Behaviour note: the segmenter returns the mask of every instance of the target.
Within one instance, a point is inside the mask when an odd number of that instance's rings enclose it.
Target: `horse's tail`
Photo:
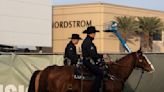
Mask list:
[[[28,92],[35,92],[35,80],[37,75],[39,74],[40,70],[38,70],[34,72],[31,78],[28,90]]]

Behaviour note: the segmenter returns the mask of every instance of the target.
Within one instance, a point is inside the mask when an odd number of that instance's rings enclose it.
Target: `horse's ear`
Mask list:
[[[136,52],[142,54],[142,51],[141,46],[140,49]]]
[[[142,51],[142,48],[140,47],[139,51],[143,52]]]

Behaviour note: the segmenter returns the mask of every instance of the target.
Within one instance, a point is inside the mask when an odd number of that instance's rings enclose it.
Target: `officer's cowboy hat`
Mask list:
[[[72,34],[72,37],[68,38],[71,39],[76,39],[81,40],[82,38],[78,35],[80,34]]]
[[[95,26],[91,26],[89,27],[85,30],[84,29],[83,33],[88,34],[99,32],[101,31],[96,30]]]

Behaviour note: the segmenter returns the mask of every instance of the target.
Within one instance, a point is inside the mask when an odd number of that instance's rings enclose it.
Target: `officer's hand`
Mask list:
[[[108,56],[107,54],[103,54],[103,58],[105,59],[109,57]]]

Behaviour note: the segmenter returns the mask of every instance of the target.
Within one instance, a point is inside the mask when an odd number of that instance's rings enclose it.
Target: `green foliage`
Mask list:
[[[115,18],[118,24],[118,29],[120,32],[126,34],[123,37],[127,42],[128,40],[129,35],[132,36],[131,34],[137,33],[140,34],[141,40],[141,46],[147,48],[149,48],[145,51],[151,50],[150,51],[152,50],[152,46],[153,40],[152,38],[153,34],[159,34],[163,33],[160,31],[164,31],[164,24],[160,18],[156,17],[136,17],[128,16],[130,17],[126,16],[119,16],[115,17]]]
[[[160,18],[154,17],[136,17],[138,18],[130,16],[129,17],[125,16],[119,16],[115,17],[115,18],[118,23],[118,29],[122,32],[127,32],[125,33],[134,32],[138,31],[136,32],[150,33],[151,35],[155,33],[161,33],[162,30],[164,30],[164,24]]]
[[[139,27],[142,31],[142,32],[147,33],[150,35],[153,35],[155,33],[161,33],[162,30],[164,30],[164,25],[161,19],[156,17],[138,17]]]
[[[130,17],[124,16],[118,16],[120,17],[115,17],[115,18],[118,23],[118,29],[122,32],[127,32],[125,33],[130,32],[134,32],[139,30],[139,26],[137,20],[136,22],[135,17],[131,17],[130,15]]]

